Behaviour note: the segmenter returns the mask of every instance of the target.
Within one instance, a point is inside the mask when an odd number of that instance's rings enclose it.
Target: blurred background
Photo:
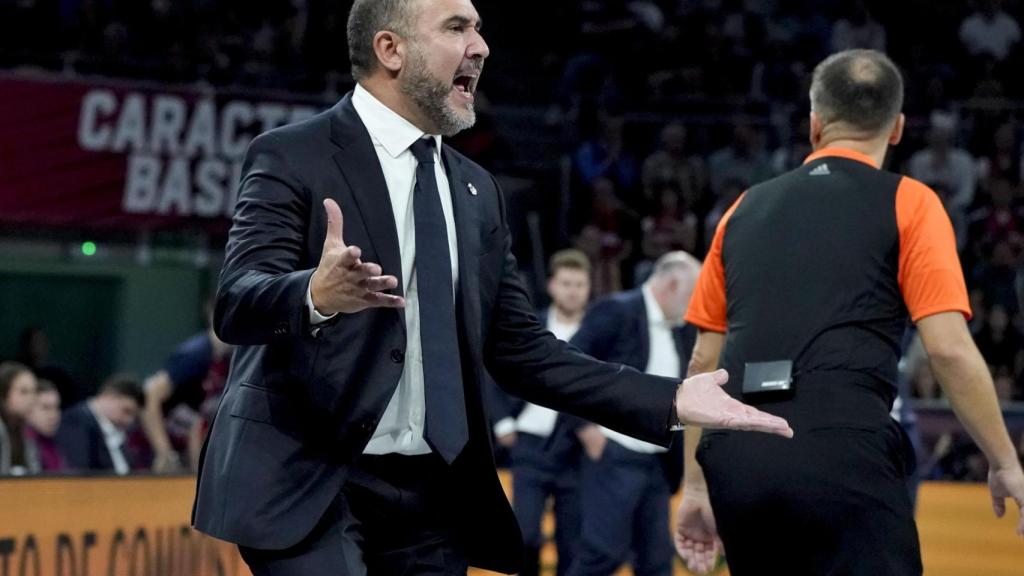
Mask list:
[[[206,304],[214,293],[245,147],[260,132],[326,110],[352,87],[344,29],[350,2],[319,0],[0,0],[0,360],[14,362],[0,369],[1,419],[24,419],[29,442],[15,441],[6,474],[189,472],[224,379],[227,351],[206,329]],[[992,372],[1014,442],[1024,452],[1024,318],[1021,307],[1024,248],[1022,2],[1012,0],[880,1],[848,0],[522,0],[477,3],[492,52],[480,85],[478,125],[449,142],[499,177],[507,197],[520,271],[542,306],[547,257],[559,248],[579,247],[593,263],[593,297],[637,285],[659,255],[678,248],[702,257],[721,214],[745,188],[798,166],[809,152],[807,90],[813,65],[834,51],[856,47],[885,50],[901,68],[906,78],[907,135],[886,166],[924,181],[941,195],[954,225],[975,314],[970,326]],[[954,421],[913,334],[907,338],[901,417],[917,424],[919,476],[926,481],[984,482],[985,460]],[[123,462],[102,462],[67,449],[76,403],[97,398],[123,419]],[[36,382],[31,402],[16,395],[28,387],[26,369]]]

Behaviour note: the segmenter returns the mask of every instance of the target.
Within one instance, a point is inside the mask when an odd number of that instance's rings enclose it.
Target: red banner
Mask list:
[[[163,89],[159,86],[0,75],[0,223],[35,227],[145,229],[192,226],[214,231],[224,231],[234,207],[244,151],[253,137],[275,127],[307,118],[326,107],[283,101],[267,101],[188,89]]]

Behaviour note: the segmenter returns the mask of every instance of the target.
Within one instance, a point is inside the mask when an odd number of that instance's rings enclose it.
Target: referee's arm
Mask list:
[[[926,186],[910,178],[904,178],[897,192],[896,213],[900,236],[899,284],[907,308],[918,329],[935,377],[961,423],[985,455],[990,465],[989,484],[994,512],[1001,518],[1005,512],[1005,497],[1013,498],[1019,508],[1024,508],[1024,475],[1003,420],[989,369],[972,338],[966,323],[971,314],[951,223],[937,195]],[[1017,524],[1017,534],[1024,537],[1024,513]]]

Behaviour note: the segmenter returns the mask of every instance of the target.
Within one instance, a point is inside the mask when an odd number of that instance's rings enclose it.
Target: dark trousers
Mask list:
[[[239,547],[242,557],[256,576],[465,576],[467,569],[466,555],[457,538],[452,523],[450,469],[440,458],[432,454],[425,456],[364,456],[353,466],[345,486],[310,535],[293,547],[278,552]]]
[[[698,454],[708,485],[719,534],[723,542],[730,571],[735,576],[771,574],[867,576],[915,576],[922,573],[918,537],[905,481],[904,443],[897,423],[872,427],[835,426],[800,429],[792,440],[751,433],[705,432]]]
[[[523,569],[519,576],[535,576],[539,573],[540,561],[540,551],[543,545],[542,521],[549,496],[554,499],[555,529],[555,541],[558,555],[557,574],[561,576],[567,574],[578,544],[580,523],[579,472],[578,454],[570,458],[554,457],[551,451],[546,450],[547,438],[521,432],[512,450],[513,496],[513,508],[523,534],[525,556]]]
[[[582,480],[582,541],[576,558],[570,570],[570,576],[605,576],[613,574],[625,562],[630,561],[636,576],[671,576],[674,554],[669,531],[669,502],[671,493],[659,455],[635,453],[609,440],[599,461],[584,460]]]

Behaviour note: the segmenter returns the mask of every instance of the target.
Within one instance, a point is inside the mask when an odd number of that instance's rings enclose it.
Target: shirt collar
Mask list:
[[[120,430],[94,407],[92,403],[88,404],[90,410],[96,419],[107,442],[119,445],[123,443],[125,437],[124,433]]]
[[[881,167],[872,158],[860,152],[848,148],[832,147],[827,147],[811,153],[805,160],[803,164],[806,164],[824,157],[840,157],[864,163],[869,165],[877,169]]]
[[[666,318],[661,308],[654,295],[649,282],[643,284],[641,289],[643,295],[647,318],[649,326],[653,326],[658,325],[667,327],[671,327],[675,324],[671,320]]]
[[[389,108],[358,83],[353,91],[352,104],[374,142],[379,143],[392,158],[397,158],[408,150],[415,141],[427,135],[420,129],[394,111]],[[441,150],[441,136],[434,136],[436,143],[435,155]]]

